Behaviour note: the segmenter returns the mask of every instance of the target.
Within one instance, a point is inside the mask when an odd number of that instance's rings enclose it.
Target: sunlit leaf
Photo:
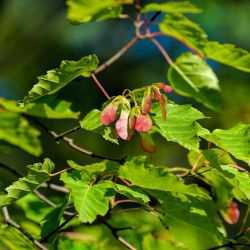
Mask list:
[[[165,16],[159,25],[161,32],[183,42],[183,43],[199,52],[199,53],[204,54],[204,48],[206,44],[207,40],[207,36],[205,32],[201,29],[199,25],[195,23],[183,15],[179,13],[170,13],[166,15]]]
[[[1,195],[0,196],[0,207],[9,204],[13,203],[17,200],[23,197],[29,193],[34,190],[40,185],[48,180],[49,180],[50,176],[49,176],[51,172],[52,172],[54,168],[54,164],[50,161],[52,160],[46,158],[43,163],[36,163],[32,165],[28,165],[27,168],[28,168],[28,172],[26,176],[21,178],[13,183],[8,187],[6,188],[7,194]]]
[[[213,143],[217,146],[223,149],[231,154],[236,158],[240,160],[244,161],[250,165],[250,125],[241,124],[237,124],[237,125],[227,130],[218,129],[214,130],[211,134],[204,135],[203,137],[207,140]]]
[[[189,52],[183,54],[175,60],[175,65],[170,67],[168,71],[168,78],[175,91],[180,94],[189,97],[191,97],[202,103],[206,106],[217,111],[220,110],[220,89],[217,77],[210,66],[202,59],[198,56]]]
[[[145,157],[136,157],[128,161],[122,166],[120,168],[119,173],[120,177],[124,178],[130,182],[134,185],[140,187],[144,189],[165,191],[169,192],[186,194],[191,196],[198,197],[202,199],[210,199],[210,197],[206,191],[194,184],[186,185],[182,179],[172,174],[165,168],[161,167],[157,167],[145,161]]]
[[[84,223],[88,222],[91,223],[95,220],[98,215],[104,216],[108,211],[109,207],[108,196],[105,195],[107,190],[111,186],[106,182],[102,182],[97,184],[93,184],[86,182],[79,178],[75,178],[72,174],[63,173],[61,176],[61,180],[65,183],[66,187],[70,190],[74,204],[75,208],[79,214],[79,220]]]
[[[205,48],[205,52],[207,57],[219,62],[236,68],[243,71],[250,72],[250,54],[248,51],[238,48],[237,48],[232,44],[221,44],[217,42],[208,42]]]
[[[145,13],[153,11],[158,11],[170,13],[189,13],[194,14],[202,12],[200,11],[203,11],[193,4],[187,1],[175,2],[173,2],[169,1],[171,2],[160,3],[162,4],[155,3],[151,3],[144,6],[141,10],[142,13]]]
[[[122,4],[132,4],[134,0],[90,0],[92,1],[86,0],[67,0],[68,10],[68,14],[67,12],[68,19],[74,23],[84,23],[96,21],[99,21],[111,18],[117,18],[122,12]]]
[[[70,109],[71,105],[71,103],[63,100],[56,100],[51,103],[51,104],[47,102],[45,103],[38,103],[40,102],[34,103],[27,103],[26,105],[22,106],[17,105],[16,101],[4,99],[5,98],[0,98],[0,106],[9,111],[26,114],[29,115],[43,118],[58,119],[66,119],[70,118],[73,119],[77,119],[80,113],[81,112],[75,112]]]
[[[20,148],[28,153],[33,155],[38,156],[42,153],[42,150],[40,142],[38,138],[40,134],[40,131],[31,126],[26,119],[21,116],[20,114],[7,111],[3,112],[0,112],[0,140],[2,140],[8,143]]]
[[[153,108],[152,113],[156,116],[152,116],[154,121],[159,128],[158,132],[165,138],[169,141],[177,142],[184,147],[188,149],[197,151],[199,147],[199,141],[200,141],[199,137],[200,127],[196,121],[200,119],[204,119],[205,117],[201,112],[193,108],[189,105],[178,105],[168,103],[170,104],[166,104],[166,108],[168,115],[166,120],[163,120],[161,110],[158,108]]]
[[[50,95],[54,94],[64,87],[76,78],[80,76],[86,77],[90,77],[92,72],[97,68],[98,63],[98,59],[96,55],[91,55],[82,58],[78,61],[71,61],[65,60],[61,62],[60,68],[55,69],[47,71],[47,74],[38,77],[38,83],[34,85],[27,95],[23,101],[26,102],[32,101],[46,95]]]
[[[1,242],[11,250],[37,250],[38,248],[22,233],[16,228],[15,228],[11,226],[6,227],[8,226],[1,225],[0,228],[0,242]]]

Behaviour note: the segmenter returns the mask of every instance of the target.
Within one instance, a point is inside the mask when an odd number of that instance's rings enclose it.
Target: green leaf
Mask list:
[[[161,167],[157,167],[145,161],[145,157],[136,157],[128,161],[122,166],[120,168],[119,172],[119,176],[129,181],[134,185],[138,186],[144,189],[165,191],[173,193],[180,193],[196,197],[203,199],[211,199],[207,192],[201,188],[194,184],[186,185],[182,179],[172,174],[165,168]]]
[[[118,144],[117,134],[116,134],[114,129],[111,127],[107,127],[102,123],[100,119],[101,115],[102,112],[100,110],[94,109],[85,116],[80,122],[80,126],[84,129],[101,135],[104,139],[116,144]]]
[[[71,103],[63,100],[57,100],[50,104],[51,103],[27,103],[26,105],[22,106],[17,105],[17,102],[13,100],[9,100],[2,98],[0,98],[0,106],[9,111],[26,114],[29,115],[43,118],[56,119],[68,119],[66,118],[76,119],[80,116],[80,112],[74,112],[70,109],[71,105]]]
[[[174,197],[169,194],[165,194],[165,202],[161,206],[162,211],[164,214],[163,221],[167,224],[172,235],[179,241],[183,243],[190,249],[194,250],[207,249],[214,246],[219,245],[223,242],[223,236],[219,230],[220,222],[217,214],[212,202],[204,202],[202,203],[194,199],[178,198]],[[198,234],[199,240],[196,239]]]
[[[207,36],[205,32],[201,29],[199,25],[193,22],[183,15],[179,13],[170,13],[166,15],[165,15],[162,21],[159,25],[160,30],[165,34],[170,36],[180,41],[181,41],[189,47],[193,48],[194,49],[203,55],[204,55],[204,48],[206,44],[207,40]]]
[[[157,3],[151,3],[144,6],[141,10],[142,13],[145,13],[153,11],[158,11],[172,13],[189,13],[194,14],[202,12],[202,10],[193,4],[187,1],[184,1],[180,2],[167,2],[159,4]]]
[[[235,198],[242,202],[248,204],[246,205],[250,205],[250,178],[247,172],[241,172],[234,168],[230,166],[222,166],[222,169],[228,174],[224,174],[225,177],[228,182],[233,186],[233,190],[232,191]]]
[[[37,250],[38,248],[22,233],[16,228],[15,228],[11,226],[7,226],[9,227],[2,225],[0,227],[0,242],[2,242],[8,249],[13,250]]]
[[[13,112],[3,111],[4,112],[0,112],[0,140],[2,140],[8,143],[18,147],[32,155],[39,156],[42,152],[42,148],[40,142],[38,138],[40,134],[40,131],[31,126],[26,119],[21,116],[20,114],[14,113]]]
[[[29,193],[34,190],[43,183],[49,180],[50,176],[49,176],[51,172],[52,172],[54,168],[54,164],[52,163],[50,159],[46,158],[43,163],[36,163],[32,165],[27,166],[28,170],[28,174],[24,177],[20,178],[16,181],[6,188],[7,194],[1,195],[0,196],[0,207],[3,206],[13,203],[17,200],[20,199]]]
[[[62,220],[66,205],[67,205],[67,201],[65,202],[59,206],[56,206],[58,207],[52,209],[51,211],[47,213],[40,223],[41,225],[41,229],[40,238],[42,239],[45,237],[60,225]]]
[[[162,240],[154,238],[151,234],[149,234],[143,236],[142,249],[145,250],[151,250],[155,249],[160,250],[183,250],[188,249],[181,243],[176,243],[171,240],[167,241],[166,240]]]
[[[93,131],[102,127],[103,125],[103,124],[100,119],[101,115],[102,112],[100,110],[96,109],[94,109],[85,116],[80,122],[80,124],[81,128],[82,128],[89,131]]]
[[[60,68],[55,69],[47,71],[47,74],[38,77],[38,83],[34,85],[27,95],[23,101],[28,102],[33,101],[43,96],[55,94],[58,91],[76,78],[80,76],[86,77],[90,77],[92,72],[97,68],[98,63],[98,59],[96,55],[92,55],[81,58],[79,61],[69,61],[65,60],[61,62]]]
[[[216,111],[220,111],[220,89],[217,77],[216,75],[210,67],[203,59],[198,56],[189,52],[183,54],[177,58],[175,64],[170,67],[168,71],[168,79],[171,84],[176,92],[184,96],[191,97],[202,103],[206,106]]]
[[[240,160],[245,161],[250,167],[250,125],[240,124],[239,124],[228,130],[217,129],[215,130],[210,134],[208,134],[201,137],[203,137],[207,140],[213,143],[217,146],[223,149],[231,154],[236,158]]]
[[[146,203],[150,201],[149,197],[140,189],[135,187],[130,187],[114,183],[112,183],[113,187],[117,193],[119,193],[127,197],[127,198],[135,200],[139,202],[140,203]]]
[[[214,42],[209,42],[206,44],[205,51],[207,57],[214,60],[219,62],[230,66],[246,72],[250,72],[250,53],[247,51],[239,48],[235,48],[235,46],[231,44],[222,44],[212,41]]]
[[[92,1],[86,0],[68,0],[67,3],[68,7],[68,11],[67,16],[70,21],[77,24],[91,22],[96,21],[100,21],[111,18],[115,18],[119,17],[122,13],[122,4],[132,4],[134,0],[90,0]]]
[[[165,138],[169,141],[177,142],[178,143],[187,149],[197,151],[199,147],[199,142],[200,140],[198,136],[200,131],[201,126],[195,121],[206,117],[199,111],[189,105],[166,104],[167,116],[166,122],[162,117],[160,109],[155,107],[152,109],[152,113],[156,116],[151,115],[155,123],[159,128],[159,133]],[[210,133],[207,130],[206,133]]]
[[[103,182],[93,185],[88,183],[84,181],[79,178],[77,178],[72,174],[63,173],[61,176],[61,180],[65,183],[67,188],[70,190],[74,204],[75,208],[79,214],[79,220],[84,223],[91,223],[95,220],[98,215],[104,216],[108,212],[109,206],[108,196],[106,196],[106,191],[110,188],[110,184],[107,182]]]

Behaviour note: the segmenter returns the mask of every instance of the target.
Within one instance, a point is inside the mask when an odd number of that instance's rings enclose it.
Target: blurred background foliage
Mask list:
[[[111,20],[74,26],[66,18],[66,6],[64,0],[1,0],[0,5],[0,96],[10,99],[21,100],[36,82],[36,77],[43,74],[48,70],[58,67],[63,59],[77,60],[86,55],[96,53],[102,62],[109,58],[133,36],[133,26],[130,20]],[[130,51],[117,62],[97,76],[111,95],[119,95],[126,88],[132,89],[160,81],[166,82],[166,70],[168,66],[155,47],[149,41],[139,41]],[[250,10],[250,0],[208,0],[201,1],[193,0],[194,3],[204,10],[201,14],[190,16],[194,21],[198,22],[207,33],[210,40],[217,40],[224,43],[233,43],[238,47],[250,50],[249,14]],[[240,122],[250,123],[250,101],[249,74],[214,62],[209,61],[219,77],[222,90],[223,108],[223,113],[217,114],[190,99],[170,93],[170,98],[180,104],[191,103],[211,118],[202,122],[211,130],[215,128],[228,128]],[[105,98],[91,79],[76,80],[58,93],[58,97],[73,102],[73,109],[81,112],[81,117],[94,108],[100,108]],[[138,138],[129,142],[120,142],[121,146],[113,145],[103,140],[100,136],[80,130],[72,135],[80,145],[100,154],[116,156],[133,155],[142,152],[139,145]],[[187,166],[186,150],[174,143],[168,142],[161,138],[155,137],[159,150],[151,157],[155,163],[170,166]],[[74,152],[62,143],[57,146],[52,138],[42,133],[44,153],[40,158],[49,157],[61,167],[66,164],[66,159],[72,159],[84,163],[92,160],[76,152]],[[38,160],[16,149],[10,154],[0,156],[5,162],[24,171],[24,166]],[[173,59],[187,49],[179,43],[168,37],[159,38]],[[48,126],[59,132],[66,130],[77,124],[77,121],[55,121],[45,121]],[[133,9],[126,9],[133,14]],[[141,1],[146,3],[151,1]],[[152,30],[156,29],[153,25]]]
[[[58,67],[63,59],[78,60],[82,57],[93,53],[97,54],[101,62],[106,60],[125,44],[133,35],[133,26],[130,20],[112,20],[75,26],[70,24],[66,17],[66,6],[64,0],[0,0],[0,96],[5,98],[18,100],[22,99],[36,82],[36,77],[43,74],[48,70]],[[168,66],[155,47],[147,41],[139,41],[130,51],[117,62],[97,76],[105,87],[110,95],[119,95],[126,88],[133,89],[160,81],[166,82],[166,70]],[[212,119],[203,120],[203,125],[211,130],[218,128],[226,129],[240,122],[245,123],[250,123],[250,90],[249,86],[250,74],[210,61],[208,61],[218,75],[222,89],[223,113],[217,114],[190,99],[179,96],[173,93],[168,96],[179,104],[186,104],[191,103]],[[250,50],[250,35],[249,22],[250,0],[191,0],[205,11],[200,14],[189,17],[198,22],[207,33],[210,40],[217,40],[223,43],[233,43],[238,47]],[[56,144],[54,139],[42,132],[41,138],[44,151],[43,155],[37,159],[15,148],[8,154],[0,154],[0,161],[19,169],[20,172],[25,173],[25,166],[48,157],[55,162],[58,170],[66,167],[66,159],[72,159],[82,164],[88,163],[94,160],[69,149],[64,143]],[[81,118],[93,108],[100,108],[105,98],[91,79],[86,79],[74,81],[57,94],[59,98],[72,101],[74,111],[81,111]],[[120,142],[120,147],[105,141],[99,136],[81,130],[71,135],[78,144],[99,154],[115,157],[121,157],[127,155],[135,155],[143,152],[140,147],[138,137],[129,142]],[[158,152],[152,156],[152,161],[157,164],[169,166],[188,166],[186,155],[187,151],[176,144],[155,136]],[[173,59],[186,50],[184,46],[170,38],[163,37],[159,38]],[[43,120],[48,126],[58,132],[64,131],[77,125],[77,121],[62,120]],[[0,186],[4,187],[16,179],[7,172],[0,169]],[[129,12],[133,11],[128,7]],[[145,3],[150,1],[141,1]]]

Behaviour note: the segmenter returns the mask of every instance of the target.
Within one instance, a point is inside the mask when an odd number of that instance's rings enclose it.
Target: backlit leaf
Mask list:
[[[136,157],[128,161],[122,166],[120,168],[119,172],[119,176],[127,180],[133,184],[133,185],[138,186],[144,189],[165,191],[173,193],[180,193],[196,197],[203,199],[210,199],[210,197],[206,191],[194,184],[186,185],[182,179],[172,174],[165,168],[161,167],[157,167],[145,161],[145,157]]]
[[[22,106],[17,105],[16,101],[11,100],[7,100],[3,98],[0,98],[0,106],[9,111],[26,114],[29,115],[43,118],[58,119],[66,119],[70,118],[73,119],[77,119],[80,113],[81,112],[75,112],[70,109],[71,105],[71,103],[63,100],[56,100],[51,103],[47,102],[42,103],[36,102],[38,103],[28,103]]]
[[[166,120],[163,119],[161,111],[158,107],[150,111],[156,116],[151,115],[155,123],[159,128],[158,132],[165,138],[169,141],[176,142],[190,150],[198,151],[199,145],[199,140],[200,142],[199,135],[200,127],[196,121],[200,119],[204,119],[206,117],[202,113],[189,105],[178,105],[168,103],[170,104],[166,104],[166,108],[168,115]]]
[[[3,111],[5,112],[0,112],[0,140],[4,140],[3,141],[13,145],[20,148],[28,153],[33,155],[38,156],[42,153],[42,150],[40,142],[38,138],[40,134],[40,131],[31,126],[26,119],[21,116],[20,114],[7,111]]]
[[[106,196],[106,192],[110,186],[107,182],[101,182],[97,184],[90,184],[84,181],[79,178],[75,178],[75,176],[71,174],[63,173],[61,176],[61,180],[65,183],[66,187],[70,190],[74,204],[75,208],[79,215],[79,220],[84,223],[91,223],[95,220],[98,215],[104,216],[108,212],[109,206],[108,196]]]
[[[171,66],[168,71],[168,79],[176,92],[182,95],[193,98],[202,103],[206,106],[216,111],[220,110],[220,89],[217,77],[210,66],[202,59],[198,56],[189,52],[183,54],[176,59],[175,65]]]
[[[27,95],[23,101],[28,102],[35,100],[43,96],[55,94],[58,91],[76,78],[80,76],[86,77],[90,77],[92,72],[97,68],[98,63],[98,59],[96,55],[92,55],[81,58],[79,61],[71,61],[65,60],[61,62],[60,68],[55,69],[47,71],[47,74],[38,77],[38,83],[34,85]]]
[[[205,32],[201,29],[199,25],[195,23],[183,15],[179,13],[170,13],[166,15],[165,16],[159,25],[161,32],[183,42],[183,43],[199,52],[199,53],[204,54],[204,48],[206,44],[207,40],[207,36]]]
[[[232,44],[221,44],[217,42],[208,42],[205,48],[205,52],[207,57],[219,62],[230,66],[246,72],[250,72],[250,54],[248,51],[238,48],[237,48]]]
[[[217,146],[223,149],[231,154],[236,158],[240,160],[244,161],[250,165],[250,125],[241,124],[237,124],[237,125],[230,129],[226,130],[218,129],[214,130],[211,134],[204,135],[203,137],[207,140],[213,143]]]
[[[27,168],[28,168],[28,172],[26,176],[21,178],[13,183],[8,187],[6,188],[7,194],[0,195],[0,207],[3,206],[13,203],[17,200],[20,199],[29,193],[34,190],[43,183],[49,180],[50,176],[49,176],[51,172],[52,172],[54,168],[54,164],[52,163],[50,159],[46,158],[43,163],[36,163],[32,165],[28,165]]]
[[[170,13],[189,13],[193,14],[200,13],[201,11],[203,11],[193,4],[187,1],[175,2],[173,2],[169,1],[171,2],[159,3],[151,3],[144,6],[141,10],[142,13],[145,13],[153,11],[158,11]]]
[[[69,0],[67,1],[68,9],[68,14],[67,12],[68,19],[74,23],[84,23],[96,21],[99,21],[111,18],[117,18],[122,12],[122,4],[132,4],[134,0],[79,0]]]

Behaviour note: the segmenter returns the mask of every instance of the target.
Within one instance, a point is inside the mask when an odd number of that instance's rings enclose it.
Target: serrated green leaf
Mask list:
[[[202,59],[198,56],[189,52],[183,54],[175,60],[175,65],[171,66],[168,71],[168,79],[175,91],[181,95],[194,98],[197,101],[202,103],[206,106],[216,111],[220,111],[220,91],[219,82],[216,75],[207,63]]]
[[[41,221],[40,223],[41,225],[41,229],[40,238],[42,239],[45,237],[60,225],[62,220],[65,208],[67,204],[67,201],[62,204],[61,205],[54,208],[47,213]]]
[[[40,131],[31,126],[25,118],[24,118],[19,114],[7,111],[2,111],[4,112],[0,112],[0,140],[2,140],[8,143],[18,147],[30,154],[37,156],[39,156],[42,152],[42,148],[40,142],[38,138],[40,134]]]
[[[237,125],[230,129],[226,130],[218,129],[214,130],[211,134],[208,134],[201,137],[203,137],[207,140],[213,143],[217,146],[228,152],[238,159],[244,161],[250,165],[250,125],[241,124],[237,124]]]
[[[28,103],[25,105],[21,106],[17,105],[17,102],[13,100],[9,100],[2,98],[0,98],[0,106],[9,111],[26,114],[29,115],[43,118],[58,119],[76,119],[80,116],[80,112],[74,112],[70,109],[71,105],[71,103],[63,100],[58,100],[54,101],[51,105],[48,103]]]
[[[204,119],[206,117],[202,113],[189,105],[166,104],[167,116],[166,122],[162,117],[160,109],[156,107],[152,108],[152,113],[156,116],[151,116],[157,126],[160,128],[158,132],[165,138],[169,141],[177,142],[178,143],[187,149],[197,151],[199,147],[199,142],[200,140],[198,136],[200,129],[200,125],[196,121],[200,119]]]
[[[136,157],[128,161],[122,166],[120,168],[119,172],[119,176],[129,181],[134,185],[141,187],[144,189],[165,191],[173,193],[180,193],[196,197],[203,199],[211,199],[207,192],[201,188],[194,184],[188,185],[184,184],[183,180],[175,175],[171,174],[166,168],[160,167],[156,167],[149,163],[145,161],[145,157]]]
[[[250,54],[248,51],[238,48],[234,47],[236,46],[232,44],[222,44],[212,41],[214,42],[209,42],[206,44],[205,51],[207,57],[214,60],[219,62],[230,66],[246,72],[250,72]]]
[[[145,250],[151,250],[155,249],[160,250],[183,250],[187,249],[183,244],[178,242],[179,243],[174,242],[169,240],[169,241],[157,239],[152,236],[153,235],[148,234],[143,236],[142,249]]]
[[[165,202],[161,206],[162,212],[164,213],[164,217],[162,219],[169,227],[171,234],[179,241],[183,243],[190,249],[194,250],[207,249],[214,246],[222,244],[223,240],[223,236],[219,230],[219,225],[217,224],[218,216],[212,202],[202,203],[193,199],[177,198],[167,193],[165,197]],[[197,242],[197,235],[199,235],[199,239]]]
[[[34,85],[27,95],[23,101],[28,102],[33,101],[43,96],[55,94],[58,91],[76,78],[80,76],[86,77],[90,77],[92,72],[97,68],[98,63],[98,59],[96,55],[92,55],[81,58],[79,61],[71,61],[65,60],[61,62],[60,68],[55,69],[47,71],[47,74],[38,77],[38,83]]]
[[[159,4],[157,3],[151,3],[144,6],[141,10],[142,13],[145,13],[153,11],[158,11],[172,13],[189,13],[194,14],[202,12],[202,10],[193,4],[187,1],[183,1],[179,2],[167,2]]]
[[[207,40],[207,36],[205,32],[203,31],[199,25],[193,22],[186,17],[180,13],[170,13],[166,15],[165,16],[162,21],[159,25],[161,32],[183,42],[183,43],[199,52],[199,53],[204,54],[204,48],[206,44]]]
[[[250,205],[250,178],[247,172],[241,172],[234,168],[230,166],[225,166],[227,165],[223,166],[222,165],[222,169],[228,174],[224,174],[224,176],[229,183],[233,186],[233,190],[232,191],[234,195],[235,198],[242,202],[248,204],[246,205]]]
[[[108,182],[103,182],[96,184],[92,185],[87,182],[82,180],[79,178],[75,178],[75,176],[71,174],[63,173],[61,176],[61,180],[65,183],[66,187],[70,190],[74,204],[75,208],[79,215],[79,220],[84,223],[91,223],[95,220],[98,215],[104,216],[108,212],[109,206],[108,196],[106,196],[106,193],[109,188],[112,188]]]
[[[80,126],[84,129],[101,135],[104,139],[116,144],[120,144],[118,142],[117,135],[112,127],[107,127],[102,123],[100,119],[101,115],[102,112],[100,110],[94,109],[85,116],[80,122]]]
[[[114,183],[112,183],[113,187],[117,193],[119,193],[127,197],[127,198],[135,200],[141,203],[146,203],[150,201],[149,197],[141,189],[134,187],[130,187]]]
[[[7,194],[1,195],[0,196],[0,207],[3,206],[13,203],[19,199],[23,197],[29,193],[34,190],[40,185],[45,182],[50,178],[50,174],[53,170],[54,169],[54,165],[52,161],[50,159],[46,158],[43,163],[36,163],[32,165],[27,166],[28,170],[28,174],[24,177],[21,178],[13,183],[8,187],[6,188]]]
[[[96,21],[100,21],[111,18],[117,18],[122,12],[122,4],[132,4],[134,0],[90,0],[92,1],[86,0],[68,0],[67,3],[68,7],[68,11],[67,16],[70,21],[77,24],[91,22]]]
[[[79,116],[80,112],[75,112],[70,109],[71,105],[73,105],[69,102],[64,100],[60,100],[46,96],[36,101],[38,102],[27,103],[24,105],[18,105],[16,101],[12,100],[8,100],[3,98],[0,98],[0,106],[7,110],[18,113],[21,113],[37,117],[53,119],[77,119]]]
[[[18,229],[11,226],[6,227],[8,226],[1,225],[0,228],[0,242],[1,242],[11,250],[38,250],[38,249],[25,235],[21,233]]]

